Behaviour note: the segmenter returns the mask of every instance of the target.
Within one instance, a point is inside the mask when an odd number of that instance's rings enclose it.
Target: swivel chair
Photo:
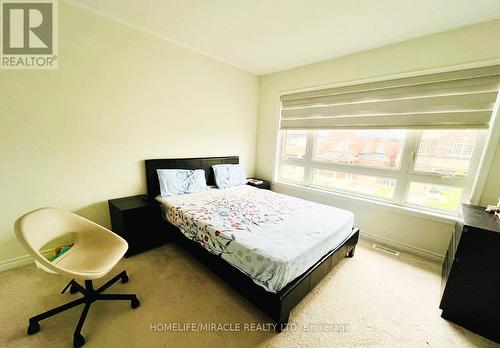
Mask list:
[[[69,288],[70,293],[80,292],[83,297],[30,318],[27,332],[30,336],[40,330],[40,321],[84,303],[84,307],[74,333],[73,340],[74,347],[79,347],[86,343],[81,331],[91,304],[101,300],[123,300],[130,301],[132,308],[136,308],[140,305],[140,301],[135,294],[104,294],[103,292],[120,279],[123,284],[129,281],[125,270],[95,290],[93,280],[100,279],[109,273],[124,255],[128,248],[128,244],[124,239],[107,229],[82,217],[61,209],[53,208],[41,208],[28,213],[19,218],[15,223],[16,238],[34,259],[37,266],[47,272],[61,275],[72,278],[62,292],[63,293]],[[67,237],[73,238],[73,244],[70,249],[52,261],[43,256],[40,249],[49,242],[58,238],[65,238]],[[83,286],[77,280],[82,281]]]

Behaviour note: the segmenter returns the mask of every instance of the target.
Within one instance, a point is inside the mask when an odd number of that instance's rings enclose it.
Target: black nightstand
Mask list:
[[[127,257],[158,246],[163,244],[168,241],[168,230],[162,215],[160,203],[150,199],[144,200],[142,195],[140,195],[108,200],[111,222],[112,226],[112,230],[126,240],[130,246],[125,256]]]
[[[442,268],[442,279],[443,289],[440,307],[443,311],[442,317],[494,341],[500,343],[499,325],[500,321],[500,299],[498,295],[500,291],[500,227],[498,219],[495,215],[485,211],[485,207],[466,204],[462,204],[459,217],[452,233],[449,245]]]
[[[268,181],[266,181],[261,179],[257,179],[255,180],[260,180],[264,182],[260,184],[256,184],[248,182],[247,181],[247,185],[248,185],[262,189],[270,190],[271,188],[271,183]]]

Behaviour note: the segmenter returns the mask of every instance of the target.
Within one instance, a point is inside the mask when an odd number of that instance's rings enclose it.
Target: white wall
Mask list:
[[[239,155],[249,175],[253,175],[256,143],[258,77],[248,73],[99,16],[60,2],[60,44],[59,69],[52,71],[0,71],[0,263],[26,254],[14,239],[13,224],[17,217],[26,212],[42,206],[55,206],[71,210],[105,226],[110,227],[107,199],[145,193],[144,159],[193,156]]]
[[[493,21],[434,35],[327,61],[267,75],[260,78],[258,141],[256,169],[257,176],[267,179],[272,179],[275,159],[279,112],[279,94],[288,91],[347,82],[430,69],[442,68],[455,65],[472,63],[500,58],[500,20]],[[351,210],[356,214],[356,222],[361,230],[398,244],[406,245],[418,251],[423,251],[433,255],[444,255],[452,225],[384,209],[350,200],[344,200],[311,192],[305,193],[275,184],[275,189]],[[500,195],[500,152],[498,148],[481,200],[483,204],[495,202]]]

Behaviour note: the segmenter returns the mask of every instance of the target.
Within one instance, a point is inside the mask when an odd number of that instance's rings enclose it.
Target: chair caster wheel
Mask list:
[[[140,302],[138,298],[136,297],[135,299],[131,300],[131,307],[134,309],[140,306]]]
[[[124,284],[128,282],[129,280],[128,275],[126,274],[124,274],[121,280],[121,283]]]
[[[70,294],[74,294],[78,292],[78,290],[76,286],[72,285],[71,285],[69,289]]]
[[[38,322],[33,321],[32,323],[30,320],[29,326],[27,330],[27,334],[30,335],[32,335],[36,333],[40,330],[40,326]]]
[[[83,346],[85,343],[85,339],[83,335],[79,334],[75,335],[74,334],[73,346],[76,348]]]

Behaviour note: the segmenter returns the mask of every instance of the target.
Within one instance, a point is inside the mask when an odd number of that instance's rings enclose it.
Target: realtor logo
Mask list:
[[[58,51],[57,0],[31,1],[23,1],[1,0],[1,17],[2,21],[1,30],[1,41],[2,45],[0,65],[1,69],[56,69],[58,66]]]

